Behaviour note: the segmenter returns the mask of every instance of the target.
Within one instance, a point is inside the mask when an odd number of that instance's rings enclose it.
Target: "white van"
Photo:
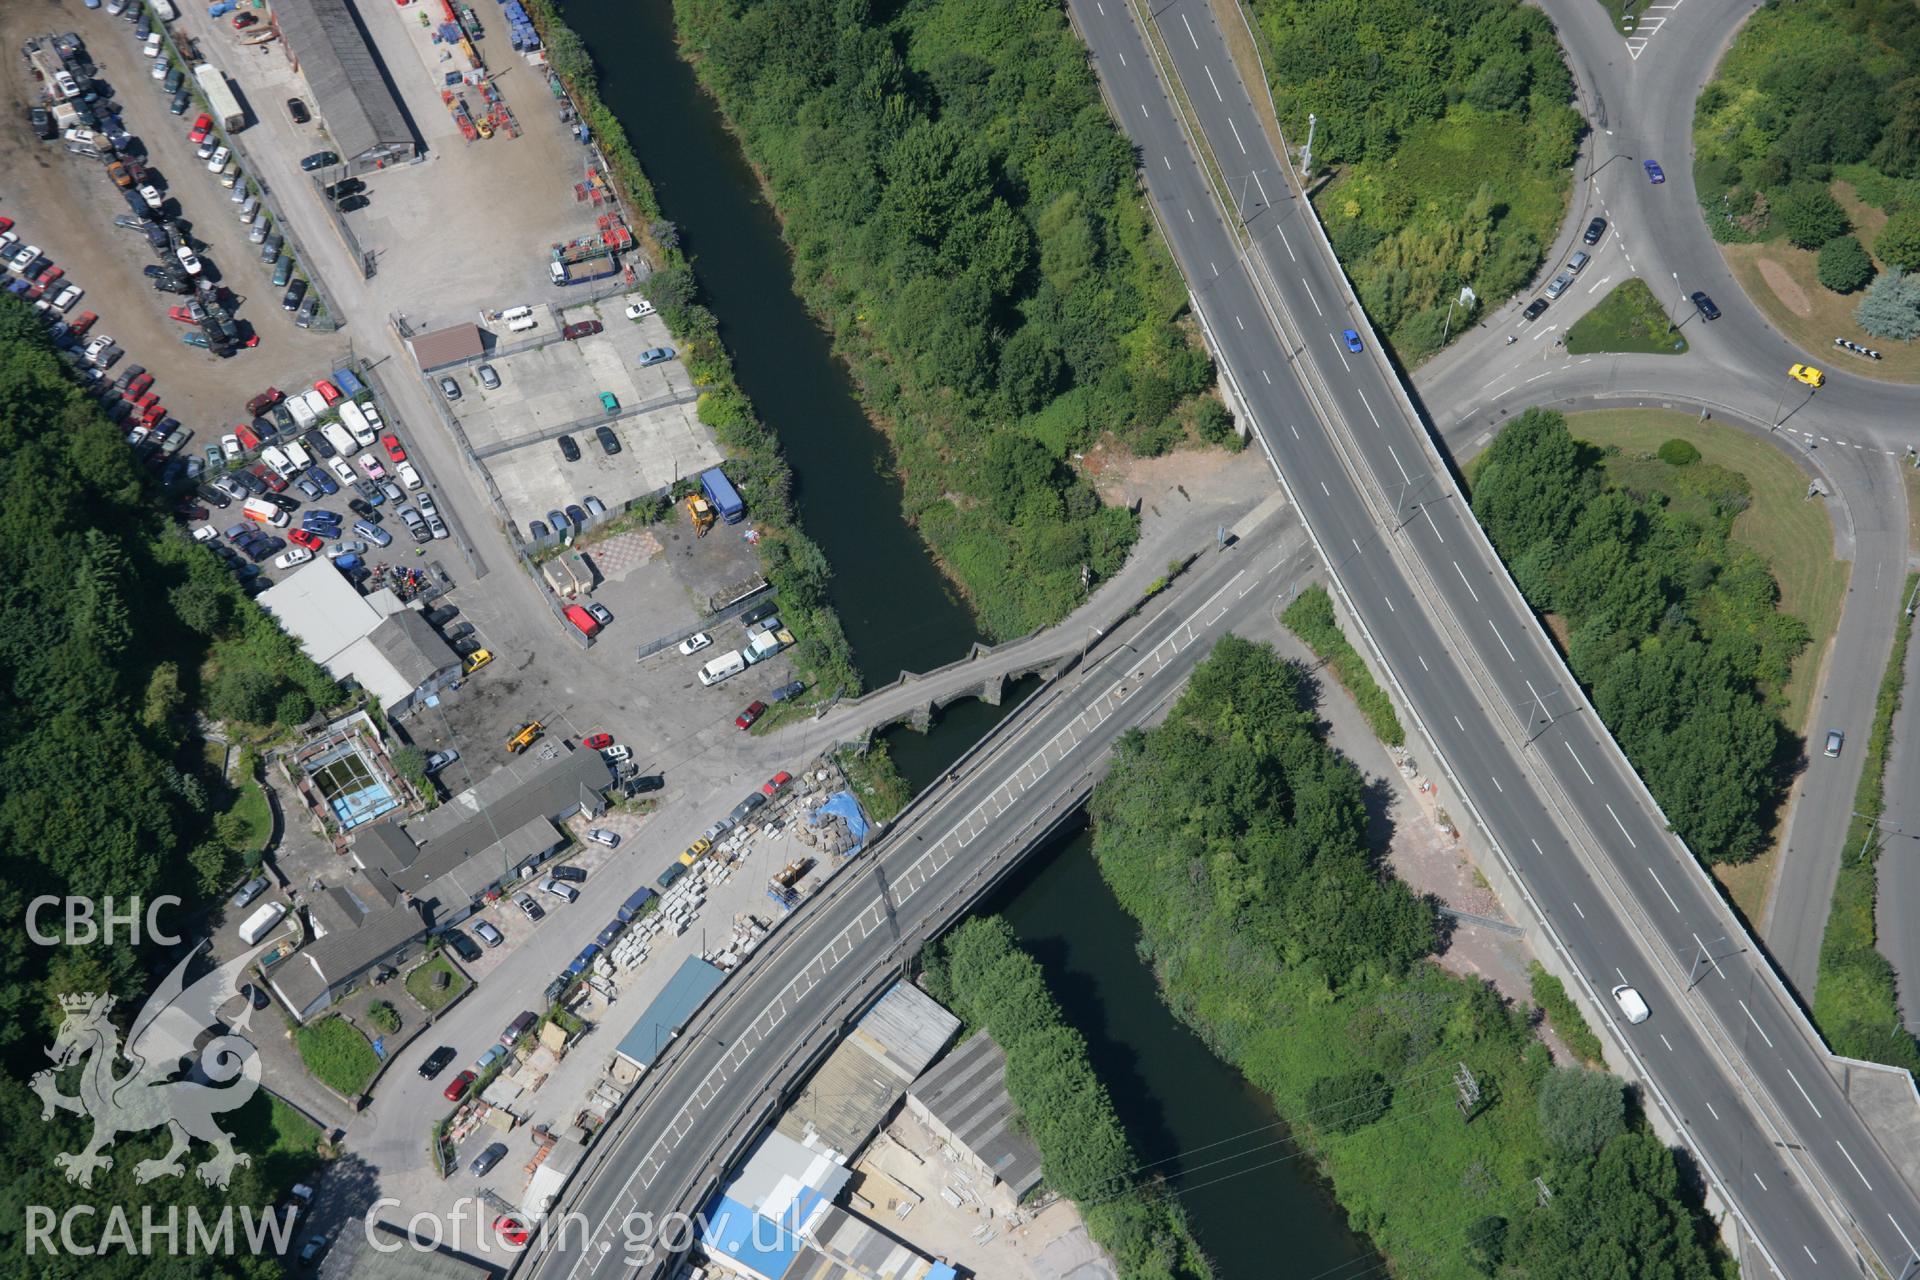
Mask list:
[[[318,389],[313,389],[306,392],[297,399],[305,404],[311,419],[315,420],[327,414],[329,407],[323,394]]]
[[[263,449],[260,455],[262,462],[283,479],[289,476],[294,469],[288,456],[277,446],[269,446]]]
[[[281,447],[288,459],[296,471],[303,471],[312,465],[313,459],[303,445],[296,441],[288,440]]]
[[[297,426],[303,430],[312,426],[318,416],[303,396],[293,396],[284,401],[285,405],[294,418]]]
[[[1611,993],[1624,1016],[1630,1024],[1638,1024],[1646,1022],[1650,1017],[1650,1010],[1645,1001],[1635,989],[1628,985],[1622,984],[1613,988]]]
[[[533,309],[527,305],[506,310],[501,316],[511,332],[520,332],[530,330],[536,327],[536,321]]]
[[[735,650],[721,655],[705,664],[698,673],[702,685],[710,686],[718,683],[746,669],[747,664],[745,659],[739,651]]]
[[[258,498],[250,498],[243,504],[242,513],[246,518],[278,527],[287,527],[290,522],[288,515],[277,506]]]
[[[338,405],[341,421],[361,448],[372,446],[375,441],[375,433],[359,404],[350,400],[341,400]]]
[[[279,902],[271,902],[263,906],[249,917],[240,927],[239,936],[242,942],[249,945],[256,943],[274,928],[287,912],[287,906]]]
[[[360,446],[342,423],[328,423],[323,429],[323,436],[341,456],[351,456]],[[336,476],[341,475],[341,469],[336,466],[329,466]],[[350,471],[346,478],[346,483],[353,483]]]

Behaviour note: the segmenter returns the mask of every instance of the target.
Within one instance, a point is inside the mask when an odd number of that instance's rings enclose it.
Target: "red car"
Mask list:
[[[184,520],[191,521],[205,520],[210,516],[207,507],[196,505],[190,502],[182,502],[175,507],[175,514]]]
[[[735,720],[736,727],[742,730],[750,729],[767,710],[767,706],[764,702],[756,700],[749,705]]]
[[[792,781],[792,775],[786,771],[779,771],[770,778],[761,788],[762,792],[769,797],[775,796]]]
[[[567,605],[564,612],[568,620],[586,636],[593,637],[601,628],[601,624],[585,609],[578,605]]]
[[[85,311],[68,321],[70,333],[77,338],[84,335],[98,319],[97,314],[90,311]]]
[[[51,265],[36,276],[36,282],[42,285],[49,285],[64,276],[64,269],[56,265]]]
[[[566,325],[562,331],[562,337],[567,340],[574,340],[602,332],[602,323],[596,320],[588,320]]]
[[[246,404],[246,410],[249,416],[258,416],[283,400],[285,395],[276,388],[271,387],[249,399]]]
[[[200,114],[193,123],[189,136],[189,141],[196,146],[204,141],[213,127],[213,122],[209,114]]]
[[[160,402],[157,393],[149,391],[137,394],[130,383],[127,394],[132,398],[136,410],[144,413]]]
[[[308,530],[302,528],[289,530],[287,536],[294,544],[313,550],[320,550],[324,544],[321,538]]]
[[[141,417],[141,422],[148,427],[152,427],[165,417],[167,412],[165,405],[157,402],[145,410]]]
[[[250,469],[252,473],[266,485],[270,492],[277,493],[284,491],[288,484],[284,479],[263,465],[257,465]]]
[[[591,735],[583,739],[583,746],[588,749],[597,750],[603,750],[613,745],[613,737],[609,734],[603,732]]]
[[[15,224],[13,219],[0,216],[0,234],[12,229]]]
[[[392,461],[398,463],[406,461],[407,455],[396,435],[389,433],[381,437],[381,442]]]
[[[328,405],[334,404],[341,398],[341,394],[337,387],[330,381],[326,379],[316,380],[313,385],[315,390],[321,394],[324,402]]]
[[[507,1244],[517,1247],[525,1247],[529,1238],[529,1229],[525,1224],[511,1215],[500,1215],[493,1223],[494,1229]]]
[[[152,374],[143,372],[137,375],[130,381],[125,389],[124,395],[136,399],[147,392],[152,385],[154,380]]]
[[[232,22],[233,29],[237,31],[244,30],[258,24],[259,20],[258,16],[251,12],[243,12],[236,15]]]
[[[260,440],[256,433],[246,424],[237,424],[234,433],[245,450],[254,450],[260,447]]]
[[[475,1071],[470,1070],[462,1070],[449,1084],[443,1092],[443,1096],[449,1101],[458,1102],[476,1079]]]
[[[187,305],[176,305],[169,308],[168,314],[170,319],[183,323],[198,324],[198,320]]]

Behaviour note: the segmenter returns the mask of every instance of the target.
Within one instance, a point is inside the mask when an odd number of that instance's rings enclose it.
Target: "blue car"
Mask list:
[[[570,504],[565,507],[565,514],[568,520],[573,524],[576,529],[584,529],[588,519],[586,512],[578,505]]]
[[[1643,162],[1648,177],[1651,183],[1655,185],[1663,184],[1665,180],[1662,168],[1656,161],[1650,159]]]
[[[325,468],[315,466],[307,472],[307,477],[320,487],[323,492],[328,495],[333,495],[339,493],[339,485],[337,481]]]
[[[643,367],[650,366],[673,359],[676,353],[672,347],[655,347],[643,351],[638,358],[638,363]]]
[[[1342,330],[1342,335],[1349,353],[1361,353],[1364,348],[1359,334],[1352,327]]]

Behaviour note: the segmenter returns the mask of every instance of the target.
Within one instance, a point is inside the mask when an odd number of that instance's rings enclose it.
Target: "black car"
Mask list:
[[[337,164],[339,160],[338,154],[328,151],[320,151],[312,154],[302,159],[300,163],[302,170],[310,172],[322,168]]]
[[[482,948],[465,934],[457,930],[448,930],[443,936],[447,944],[460,958],[471,962],[482,958]]]
[[[465,657],[477,651],[483,647],[482,643],[478,637],[467,637],[450,643],[457,656]]]
[[[1589,223],[1583,235],[1583,242],[1590,246],[1597,244],[1604,234],[1608,225],[1606,219],[1601,217],[1595,217]]]
[[[296,426],[296,422],[290,410],[283,404],[274,404],[270,410],[271,416],[277,430],[286,433],[292,432]]]
[[[563,864],[554,866],[550,870],[550,874],[553,879],[573,883],[584,883],[588,877],[587,872],[580,868]]]
[[[664,787],[664,778],[660,775],[640,775],[627,780],[623,785],[624,794],[629,798],[660,790]]]
[[[1695,291],[1690,295],[1690,299],[1703,319],[1709,321],[1718,319],[1721,313],[1710,297],[1703,292]]]
[[[470,1170],[475,1176],[483,1176],[491,1171],[507,1153],[508,1148],[505,1143],[495,1142],[488,1145],[471,1163]]]
[[[349,177],[326,187],[326,193],[329,198],[337,201],[353,195],[362,194],[366,189],[366,185],[363,180],[353,177]]]
[[[1527,321],[1535,320],[1548,309],[1549,303],[1545,298],[1537,298],[1523,311],[1523,319]]]
[[[356,497],[348,500],[347,505],[354,514],[364,520],[377,524],[381,522],[381,514],[372,506],[362,499]]]
[[[425,620],[430,627],[440,627],[453,620],[459,613],[458,607],[450,604],[433,608],[425,614]]]
[[[177,116],[184,115],[192,101],[191,92],[183,88],[175,93],[169,106],[170,113]]]
[[[224,509],[230,505],[231,499],[224,492],[210,484],[200,486],[197,490],[198,496],[203,500],[218,508]]]
[[[543,994],[544,1004],[551,1005],[557,1001],[565,992],[572,980],[570,975],[564,974],[550,981]]]
[[[286,102],[287,109],[294,123],[303,125],[311,122],[311,114],[305,103],[299,98],[289,98]]]
[[[618,438],[610,426],[604,425],[596,426],[596,436],[604,452],[609,456],[616,455],[621,452],[621,445]]]
[[[433,1079],[456,1057],[456,1048],[444,1045],[437,1048],[424,1060],[419,1069],[420,1076],[424,1079]]]
[[[314,428],[306,432],[301,438],[305,447],[322,459],[329,459],[337,456],[337,450],[320,429]]]
[[[248,983],[241,987],[241,994],[247,997],[253,1009],[258,1010],[265,1010],[269,1004],[269,998],[262,988],[254,984]]]
[[[308,286],[305,280],[297,278],[292,280],[282,298],[281,305],[283,310],[294,311],[299,307],[306,293]]]
[[[569,435],[562,434],[557,439],[558,445],[564,459],[568,462],[578,462],[582,456],[577,442]]]
[[[262,498],[284,512],[292,512],[297,510],[300,505],[299,501],[282,493],[267,493]]]
[[[354,195],[340,200],[337,207],[341,213],[350,213],[367,208],[371,202],[365,195]]]
[[[56,135],[56,129],[49,111],[43,107],[36,106],[29,109],[30,123],[37,137],[43,140],[52,140]]]

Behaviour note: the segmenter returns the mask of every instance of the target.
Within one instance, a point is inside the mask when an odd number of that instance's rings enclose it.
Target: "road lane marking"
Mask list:
[[[1458,728],[1464,733],[1464,726],[1457,715],[1454,715],[1453,718]]]
[[[1753,1176],[1764,1192],[1768,1190],[1763,1180],[1761,1180],[1757,1172],[1754,1172]]]
[[[1655,871],[1649,866],[1648,871],[1668,901],[1670,906],[1679,914],[1680,908],[1665,887],[1663,882]]]
[[[1920,1249],[1916,1249],[1912,1242],[1891,1214],[1887,1215],[1891,1224],[1895,1226],[1896,1232],[1900,1234],[1910,1253],[1920,1253]]]
[[[1423,668],[1423,670],[1430,671],[1422,655],[1415,654]]]
[[[1572,904],[1576,912],[1582,920],[1586,919],[1584,912],[1580,907],[1576,900]]]
[[[1257,170],[1251,176],[1261,193],[1263,204],[1272,205],[1270,198],[1264,189],[1264,185]]]
[[[1289,428],[1296,440],[1300,440],[1301,438],[1296,425],[1289,424]]]
[[[1790,1068],[1786,1068],[1787,1073],[1795,1085],[1797,1090],[1802,1094],[1803,1098],[1814,1112],[1817,1118],[1825,1119],[1824,1118],[1818,1107],[1813,1103],[1811,1098],[1798,1080],[1797,1076]]]
[[[1669,1040],[1665,1037],[1664,1033],[1660,1033],[1659,1037],[1669,1052],[1673,1052],[1674,1048]]]
[[[1347,360],[1343,342],[1339,336],[1330,333],[1328,337],[1336,343],[1336,353],[1346,371],[1351,372],[1351,366]]]
[[[1185,211],[1190,223],[1195,223],[1196,221],[1190,208],[1185,210]]]
[[[1517,659],[1499,632],[1496,626],[1489,619],[1489,626],[1493,633],[1499,641],[1510,660],[1517,663]]]
[[[1862,1182],[1871,1193],[1875,1190],[1872,1183],[1865,1177],[1864,1173],[1844,1146],[1836,1138],[1836,1145],[1847,1159],[1850,1165]]]
[[[1117,51],[1123,67],[1128,65],[1125,59],[1124,51]]]
[[[1237,131],[1237,125],[1231,116],[1229,116],[1229,124],[1242,155],[1246,155],[1247,151],[1243,141]]]
[[[1816,1256],[1809,1247],[1803,1244],[1803,1250],[1807,1255],[1811,1261],[1818,1265],[1818,1260]]]
[[[1244,332],[1245,328],[1244,322],[1240,316],[1236,315],[1235,317],[1235,321],[1240,330]]]
[[[1545,857],[1544,851],[1538,843],[1537,839],[1529,838],[1530,842],[1536,853],[1541,856]]]
[[[1397,613],[1397,608],[1395,608],[1390,598],[1383,596],[1383,599],[1389,608],[1390,612]]]
[[[1330,497],[1330,491],[1323,480],[1321,483],[1324,495]]]
[[[1216,95],[1216,100],[1224,103],[1224,99],[1214,78],[1209,65],[1203,63],[1203,70],[1205,70],[1209,83]]]
[[[1200,48],[1190,23],[1184,13],[1182,15],[1182,21],[1196,50]]]
[[[1297,258],[1291,248],[1290,243],[1284,232],[1284,229],[1276,227],[1286,248],[1289,255],[1290,261],[1297,263]]]
[[[1324,315],[1320,308],[1318,303],[1311,290],[1312,289],[1303,275],[1301,278],[1303,288],[1307,293],[1315,308],[1317,315]]]
[[[1743,1000],[1741,998],[1738,1002],[1751,1023],[1762,1036],[1769,1048],[1774,1048],[1773,1043]]]
[[[1490,775],[1490,779],[1498,792],[1504,795],[1504,789],[1499,782],[1498,778]]]
[[[1145,103],[1140,103],[1143,117],[1150,119],[1150,113]]]
[[[1264,381],[1269,385],[1271,385],[1271,379],[1267,371],[1263,369],[1261,371],[1261,375]]]
[[[1718,1115],[1717,1111],[1712,1107],[1710,1102],[1703,1099],[1703,1103],[1707,1108],[1712,1116],[1717,1122],[1721,1119]]]
[[[1388,449],[1401,475],[1404,483],[1411,483],[1411,479],[1404,466],[1398,458],[1396,450],[1389,444]]]
[[[1423,504],[1421,510],[1428,520],[1436,536],[1443,545],[1446,542],[1443,534],[1438,528],[1437,523],[1432,516],[1430,508]]]
[[[1568,751],[1583,774],[1587,779],[1590,785],[1594,785],[1594,781],[1570,743],[1563,742],[1563,745]]]
[[[1604,805],[1621,832],[1627,839],[1631,847],[1638,848],[1636,844],[1609,802]]]
[[[1463,571],[1455,560],[1453,564],[1463,583],[1467,588],[1474,601],[1479,604],[1478,597]]]
[[[1692,935],[1702,953],[1706,955],[1712,967],[1724,981],[1726,978],[1724,971],[1720,969],[1717,960],[1699,938],[1696,932]]]
[[[1362,390],[1358,392],[1364,406],[1377,429],[1381,426],[1376,414],[1372,409],[1370,403]]]

